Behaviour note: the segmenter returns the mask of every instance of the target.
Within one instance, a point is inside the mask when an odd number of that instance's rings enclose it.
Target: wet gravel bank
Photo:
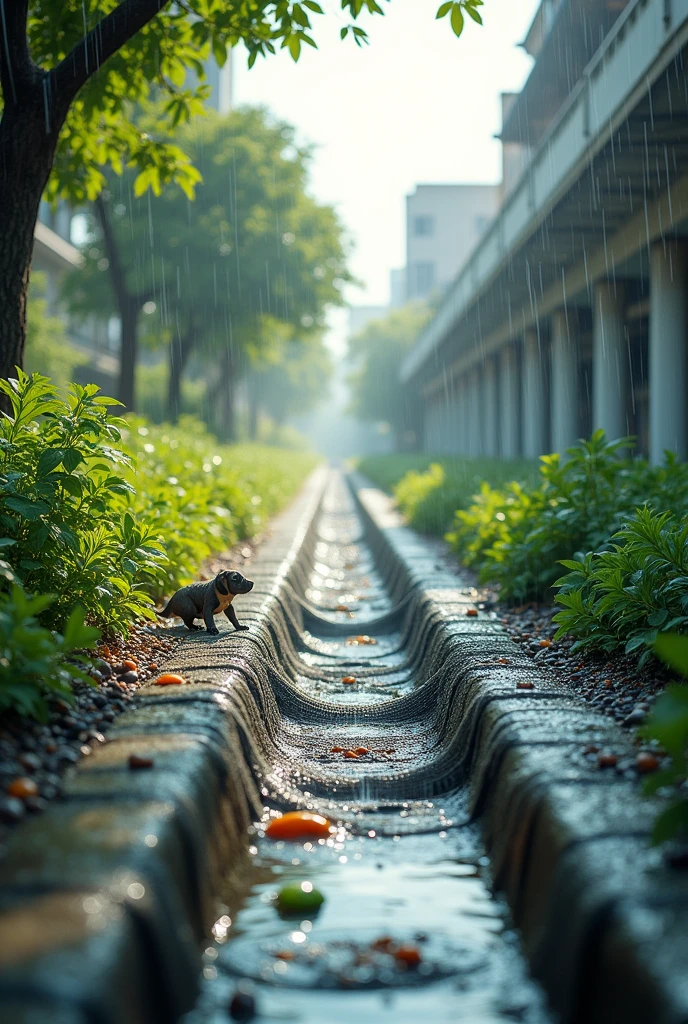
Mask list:
[[[170,627],[152,623],[133,627],[128,638],[112,637],[98,646],[91,675],[94,685],[74,684],[74,703],[52,698],[47,699],[50,710],[48,721],[41,723],[9,713],[0,720],[0,859],[10,831],[29,816],[42,812],[51,800],[59,799],[66,773],[84,757],[88,757],[97,745],[106,742],[107,731],[118,715],[135,705],[137,691],[142,684],[159,673],[176,648],[188,634],[183,626]],[[250,565],[259,544],[265,539],[265,535],[250,542],[245,541],[224,555],[210,561],[199,578],[208,579],[229,565],[244,569]]]

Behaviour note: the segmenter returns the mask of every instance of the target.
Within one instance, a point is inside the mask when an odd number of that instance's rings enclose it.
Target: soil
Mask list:
[[[84,757],[88,757],[96,745],[105,742],[107,731],[119,714],[135,705],[137,689],[147,680],[160,674],[165,662],[188,633],[184,627],[142,623],[133,627],[128,637],[114,636],[105,638],[98,648],[90,674],[94,685],[75,684],[73,703],[50,698],[48,722],[42,723],[7,713],[0,723],[0,858],[11,830],[29,816],[43,811],[51,801],[60,797],[65,774]],[[244,570],[249,566],[264,536],[244,541],[222,555],[209,560],[199,578],[208,580],[230,564]]]

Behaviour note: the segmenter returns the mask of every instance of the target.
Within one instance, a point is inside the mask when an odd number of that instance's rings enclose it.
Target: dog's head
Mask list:
[[[253,582],[244,577],[239,571],[233,570],[222,571],[216,578],[215,583],[217,591],[222,594],[230,594],[235,595],[248,593],[253,587]]]

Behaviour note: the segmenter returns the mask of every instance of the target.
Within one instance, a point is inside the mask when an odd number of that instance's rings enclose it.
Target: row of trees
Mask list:
[[[285,47],[296,61],[304,44],[314,46],[311,20],[324,13],[317,0],[28,0],[0,3],[0,377],[8,377],[23,361],[26,332],[26,304],[35,225],[41,196],[63,197],[75,202],[95,201],[107,185],[108,168],[120,176],[126,167],[133,174],[135,194],[151,189],[158,196],[165,184],[175,180],[191,199],[200,176],[186,152],[170,139],[171,131],[200,113],[207,94],[203,63],[211,54],[222,65],[228,49],[243,41],[250,62]],[[339,32],[361,44],[366,33],[356,22],[362,13],[383,14],[377,0],[338,0],[346,21]],[[479,23],[482,0],[450,0],[439,7],[437,17],[448,16],[455,35],[462,33],[465,13]],[[142,131],[131,110],[147,110],[156,103],[159,115],[154,132]],[[183,361],[187,337],[177,333],[178,360]],[[187,71],[195,72],[196,85],[188,86]]]
[[[121,372],[118,396],[130,410],[136,408],[135,372],[142,343],[166,348],[168,365],[167,415],[175,421],[181,408],[181,381],[191,365],[206,367],[208,414],[223,436],[233,436],[234,394],[238,380],[247,380],[253,429],[261,400],[278,423],[290,412],[289,402],[322,390],[327,367],[322,340],[326,308],[342,302],[341,290],[347,279],[342,228],[332,208],[316,202],[307,192],[309,151],[297,145],[292,128],[261,109],[248,108],[223,117],[213,113],[180,129],[176,138],[202,175],[193,202],[172,182],[158,196],[140,192],[134,171],[108,175],[107,187],[93,203],[87,240],[83,247],[84,266],[68,280],[67,292],[72,311],[78,315],[118,316],[121,326]]]

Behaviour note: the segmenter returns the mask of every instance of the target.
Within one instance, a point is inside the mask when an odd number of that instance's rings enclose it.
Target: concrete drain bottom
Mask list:
[[[550,1021],[542,991],[530,977],[504,902],[490,891],[489,865],[475,827],[466,824],[461,792],[421,802],[388,802],[383,814],[374,805],[375,773],[381,768],[372,754],[347,763],[331,748],[369,747],[393,752],[384,755],[386,773],[394,772],[401,723],[390,721],[387,731],[377,718],[373,737],[367,724],[336,721],[336,690],[342,692],[341,706],[351,709],[351,685],[340,680],[355,673],[356,663],[374,671],[356,684],[361,705],[368,704],[385,673],[392,669],[399,680],[399,700],[413,686],[397,650],[390,659],[396,635],[375,635],[375,625],[356,614],[353,630],[380,642],[362,646],[366,657],[359,660],[347,641],[319,640],[311,628],[306,659],[317,658],[318,646],[328,644],[320,680],[311,672],[302,687],[325,691],[334,719],[321,725],[320,754],[314,755],[310,736],[296,777],[308,791],[308,761],[330,759],[333,779],[329,803],[321,799],[318,806],[349,825],[329,839],[297,843],[271,843],[257,824],[245,872],[234,869],[205,958],[203,986],[195,1009],[184,1018],[184,1024],[220,1024],[229,1020],[228,1006],[240,979],[253,982],[260,1023],[320,1024],[351,1019],[360,1024],[418,1024],[422,1021],[492,1024],[509,1021],[544,1024]],[[364,545],[350,495],[336,476],[325,494],[308,597],[327,623],[349,615],[356,598],[373,598],[378,615],[390,606],[369,550]],[[318,913],[284,920],[276,911],[275,896],[283,884],[309,882],[326,896]],[[363,801],[337,798],[337,781],[358,782]]]

